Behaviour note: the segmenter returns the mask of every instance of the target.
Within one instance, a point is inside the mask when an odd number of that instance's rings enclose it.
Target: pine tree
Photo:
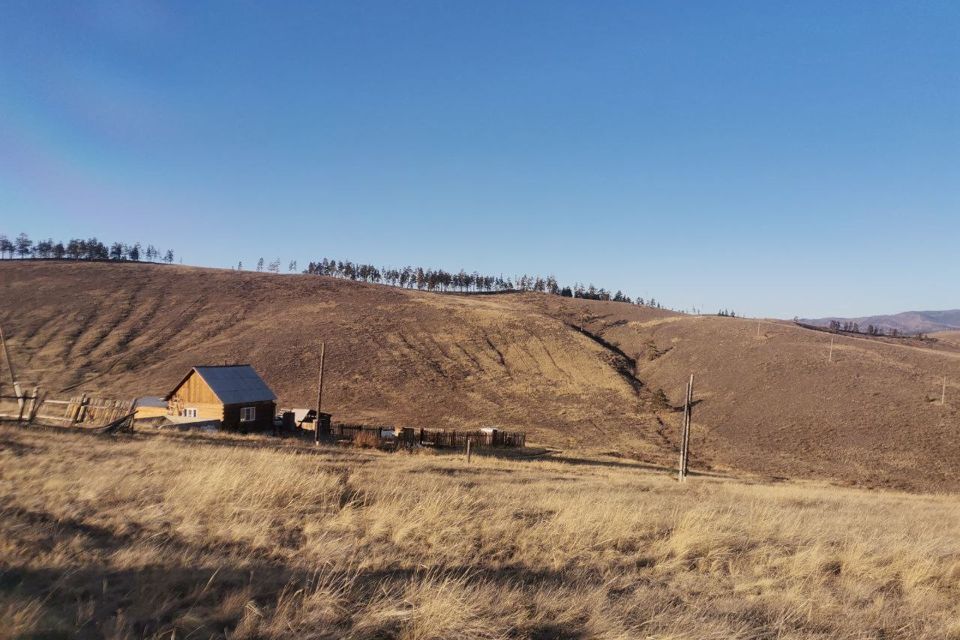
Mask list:
[[[17,254],[23,259],[30,254],[32,245],[33,243],[25,233],[20,233],[17,237],[14,242]]]

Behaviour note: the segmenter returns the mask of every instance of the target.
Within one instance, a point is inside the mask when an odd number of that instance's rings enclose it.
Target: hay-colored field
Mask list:
[[[321,447],[313,450],[262,448],[267,441],[256,437],[112,437],[0,427],[0,485],[4,486],[0,522],[0,638],[650,638],[960,638],[960,500],[954,496],[912,495],[800,484],[763,485],[696,476],[684,485],[629,461],[599,457],[537,461],[476,457],[469,466],[461,455],[392,454]]]

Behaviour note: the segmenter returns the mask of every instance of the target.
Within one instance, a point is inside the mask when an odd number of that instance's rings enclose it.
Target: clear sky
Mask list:
[[[855,315],[960,306],[960,2],[590,1],[125,2],[4,0],[0,4],[0,233],[147,242],[174,249],[188,264],[252,267],[258,258],[306,261],[326,256],[393,266],[410,264],[499,274],[538,273],[656,298],[676,308],[733,308],[744,314],[775,316]]]

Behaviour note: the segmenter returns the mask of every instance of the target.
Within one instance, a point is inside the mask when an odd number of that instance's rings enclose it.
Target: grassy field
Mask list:
[[[694,476],[686,485],[627,461],[605,458],[535,461],[476,457],[469,466],[461,455],[395,454],[335,448],[265,448],[258,438],[163,437],[113,438],[1,427],[0,432],[0,637],[247,638],[960,638],[960,502],[956,497],[875,492],[808,484],[765,485]]]

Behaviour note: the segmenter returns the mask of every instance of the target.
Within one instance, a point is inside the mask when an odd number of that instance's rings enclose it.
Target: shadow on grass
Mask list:
[[[419,582],[465,581],[469,584],[493,584],[505,590],[517,589],[562,590],[575,581],[578,588],[603,588],[605,577],[601,571],[534,568],[521,563],[488,566],[466,563],[438,566],[361,568],[346,565],[329,577],[308,562],[299,562],[295,554],[284,557],[216,543],[197,545],[170,532],[149,531],[132,522],[121,531],[75,519],[59,519],[52,514],[7,507],[2,510],[4,534],[25,549],[51,551],[65,539],[82,552],[52,567],[32,560],[0,568],[0,603],[40,603],[37,622],[25,637],[35,638],[170,637],[230,637],[250,610],[258,617],[271,616],[281,598],[309,592],[321,582],[342,590],[347,609],[327,626],[328,638],[344,634],[353,623],[353,611],[389,593],[399,594]],[[133,568],[114,568],[102,560],[122,550],[127,556],[146,544],[182,550],[172,557],[193,557],[191,565],[176,561]],[[556,627],[547,623],[520,629],[521,637],[576,639],[586,637],[579,627]],[[395,619],[377,632],[376,637],[395,637],[400,630]]]

